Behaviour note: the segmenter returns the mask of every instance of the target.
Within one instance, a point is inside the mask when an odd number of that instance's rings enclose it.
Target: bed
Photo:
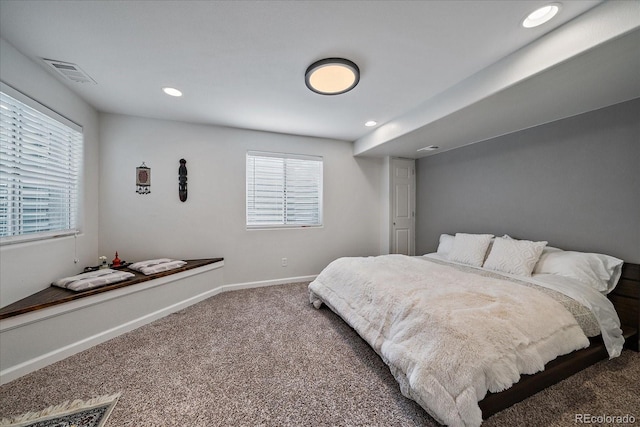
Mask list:
[[[323,303],[345,320],[378,353],[398,382],[403,395],[414,400],[440,423],[455,426],[478,426],[483,419],[603,358],[617,357],[622,350],[626,334],[628,346],[637,350],[640,270],[615,258],[604,255],[579,253],[546,247],[546,242],[533,242],[489,235],[472,235],[460,233],[455,236],[443,235],[437,253],[416,257],[398,255],[358,258],[342,258],[330,263],[309,286],[311,303],[318,309]],[[622,308],[624,313],[619,316],[616,307]]]

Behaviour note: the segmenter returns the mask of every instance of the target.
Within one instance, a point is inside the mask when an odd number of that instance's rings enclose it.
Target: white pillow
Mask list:
[[[524,240],[517,240],[510,238],[496,238],[493,243],[491,250],[483,266],[484,268],[521,276],[530,276],[544,249],[547,244],[547,241],[536,242]]]
[[[543,255],[548,254],[546,253],[562,251],[564,250],[554,247],[550,246],[546,246],[543,251],[542,254]]]
[[[534,273],[539,274],[553,274],[573,278],[585,284],[594,288],[604,294],[611,292],[615,287],[621,275],[623,261],[617,258],[611,256],[600,254],[558,250],[543,253],[534,269]]]
[[[441,234],[439,241],[439,245],[437,249],[437,253],[445,257],[448,255],[452,248],[453,247],[454,237],[453,235],[445,234]]]
[[[456,233],[451,251],[449,252],[448,259],[454,261],[478,267],[482,266],[487,249],[493,237],[491,234],[474,234]]]

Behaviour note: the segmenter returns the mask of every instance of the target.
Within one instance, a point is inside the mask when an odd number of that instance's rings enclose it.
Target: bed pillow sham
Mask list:
[[[536,274],[553,274],[573,278],[595,289],[606,295],[614,289],[621,275],[623,260],[610,256],[602,254],[558,250],[553,251],[545,251],[541,256],[533,271]]]
[[[492,270],[516,275],[530,277],[533,270],[541,256],[543,250],[547,244],[546,240],[537,242],[525,240],[517,240],[506,237],[495,238],[487,258],[482,267]]]
[[[437,253],[442,256],[447,257],[451,251],[455,237],[455,236],[447,234],[441,234],[439,241],[439,244],[437,249]]]
[[[476,234],[456,233],[451,250],[448,255],[449,260],[473,266],[482,267],[491,239],[495,236],[491,234]]]

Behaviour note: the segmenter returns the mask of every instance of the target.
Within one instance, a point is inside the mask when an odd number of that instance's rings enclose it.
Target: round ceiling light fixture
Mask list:
[[[351,61],[341,58],[327,58],[315,62],[308,67],[305,73],[305,82],[308,88],[314,92],[325,95],[338,95],[349,91],[355,87],[358,83],[360,78],[360,72],[358,66]]]
[[[552,19],[556,15],[560,9],[560,5],[557,3],[551,3],[534,11],[527,16],[522,22],[522,26],[526,28],[531,28],[536,27],[545,23]]]

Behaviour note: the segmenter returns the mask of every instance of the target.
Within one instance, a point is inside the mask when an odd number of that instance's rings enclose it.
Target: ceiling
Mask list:
[[[526,30],[519,25],[523,18],[546,1],[138,1],[0,1],[0,36],[28,57],[45,67],[42,57],[77,64],[98,84],[64,82],[69,88],[101,112],[234,127],[353,141],[356,155],[419,157],[429,154],[415,150],[430,143],[448,149],[640,96],[639,65],[640,2],[563,1],[557,18],[540,27]],[[353,91],[337,96],[321,96],[305,88],[304,73],[309,64],[326,57],[345,57],[359,64],[361,80]],[[591,91],[592,83],[602,77],[602,57],[612,62],[616,73]],[[180,99],[167,96],[160,89],[166,86],[176,87],[185,94]],[[512,108],[532,94],[529,108]],[[565,88],[564,97],[551,100],[556,88]],[[364,127],[367,119],[379,122],[377,128]],[[576,90],[584,94],[573,100]]]

